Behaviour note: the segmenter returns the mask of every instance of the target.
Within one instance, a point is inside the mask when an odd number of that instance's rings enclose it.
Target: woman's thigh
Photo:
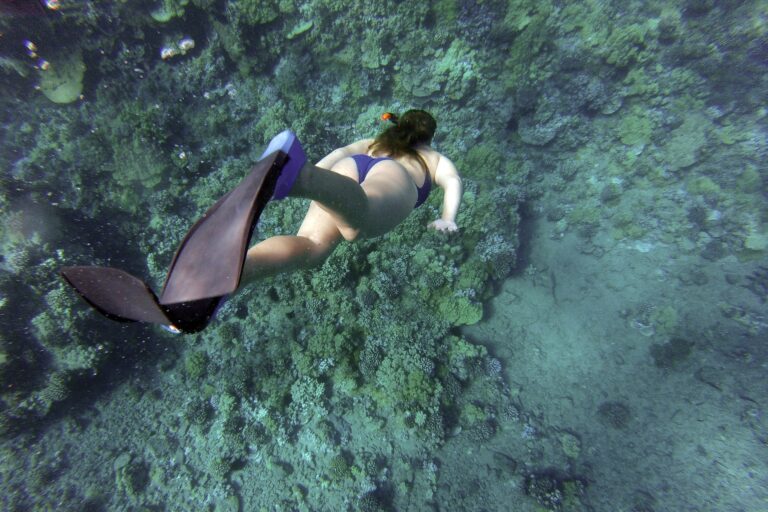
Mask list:
[[[314,201],[312,201],[296,235],[305,237],[309,239],[320,246],[326,246],[330,251],[340,239],[343,234],[333,216],[326,211],[318,204]]]
[[[417,199],[417,193],[411,177],[400,164],[391,160],[383,160],[372,167],[361,186],[368,199],[368,211],[360,216],[356,229],[345,225],[331,213],[318,203],[313,201],[297,234],[312,239],[317,242],[336,239],[339,235],[350,242],[359,236],[368,237],[380,236],[394,228],[410,214]],[[329,170],[358,181],[359,179],[357,167],[352,158],[343,158]]]

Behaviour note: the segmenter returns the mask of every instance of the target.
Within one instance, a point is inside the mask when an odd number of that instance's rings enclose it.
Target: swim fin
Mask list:
[[[185,333],[198,332],[207,326],[221,301],[238,288],[250,238],[263,209],[272,197],[283,170],[289,162],[295,166],[303,155],[294,155],[290,147],[290,154],[280,149],[261,159],[239,185],[220,199],[192,226],[177,250],[170,267],[159,299],[143,281],[121,270],[107,267],[85,266],[64,267],[61,271],[63,278],[93,307],[108,318],[119,321],[137,321],[161,324]]]

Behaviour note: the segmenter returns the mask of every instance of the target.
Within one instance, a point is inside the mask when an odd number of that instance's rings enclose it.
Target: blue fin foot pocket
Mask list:
[[[286,198],[290,192],[299,174],[307,159],[306,155],[295,133],[290,130],[285,130],[273,138],[268,146],[259,159],[263,159],[275,151],[281,151],[287,154],[288,159],[281,172],[274,190],[273,199],[278,200]]]

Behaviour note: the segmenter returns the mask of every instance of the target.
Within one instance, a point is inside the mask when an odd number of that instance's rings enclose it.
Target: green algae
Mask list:
[[[703,116],[694,114],[686,117],[682,125],[674,130],[668,138],[664,148],[666,160],[673,170],[684,169],[693,165],[698,161],[700,152],[707,144],[709,131],[711,130],[711,122]]]
[[[619,126],[619,137],[622,142],[627,145],[644,145],[648,143],[654,128],[652,122],[647,115],[642,109],[636,107],[622,117]]]

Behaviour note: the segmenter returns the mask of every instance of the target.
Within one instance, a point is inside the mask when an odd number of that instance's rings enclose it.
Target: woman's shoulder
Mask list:
[[[349,155],[358,154],[367,154],[370,146],[374,141],[374,139],[371,138],[367,139],[361,139],[341,148],[345,153]]]
[[[417,150],[427,163],[432,170],[435,170],[439,162],[446,157],[436,150],[430,146],[425,145],[417,148]]]
[[[415,148],[424,156],[428,156],[438,158],[448,158],[430,145],[423,144]]]
[[[367,147],[374,143],[375,139],[373,138],[364,138],[366,139],[361,139],[355,142],[351,144],[353,145],[363,146]]]

